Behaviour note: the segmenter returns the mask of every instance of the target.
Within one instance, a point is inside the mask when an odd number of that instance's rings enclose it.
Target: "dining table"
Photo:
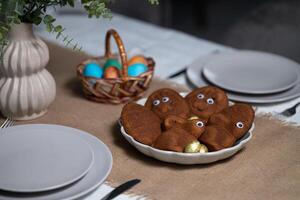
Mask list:
[[[168,28],[162,27],[136,19],[131,18],[123,15],[115,14],[112,19],[89,19],[83,12],[73,13],[66,12],[62,11],[53,13],[57,19],[57,23],[63,24],[65,28],[65,34],[72,38],[81,47],[83,51],[93,56],[97,56],[104,55],[105,50],[104,45],[106,31],[111,28],[117,29],[124,41],[124,45],[130,56],[137,54],[144,54],[153,57],[158,67],[156,67],[155,76],[164,80],[168,79],[173,82],[184,85],[190,88],[195,88],[188,80],[185,73],[179,73],[184,71],[188,66],[196,60],[200,60],[206,56],[216,52],[231,51],[236,49],[234,48],[193,36],[183,32]],[[278,103],[266,104],[259,104],[255,105],[258,113],[268,113],[277,118],[279,118],[286,122],[300,124],[300,106],[297,110],[297,113],[291,117],[285,118],[277,114],[291,107],[300,101],[300,97],[287,101]],[[57,40],[55,34],[49,34],[43,26],[38,26],[35,31],[45,39],[59,44],[65,46],[63,40]],[[115,53],[117,51],[116,45],[114,46]]]
[[[142,54],[153,57],[156,63],[155,74],[153,82],[149,92],[165,86],[175,88],[180,91],[188,91],[195,88],[186,78],[185,70],[191,63],[217,51],[222,52],[235,50],[234,48],[196,37],[180,31],[155,25],[136,19],[114,13],[112,19],[90,19],[81,12],[76,13],[53,12],[57,23],[64,25],[65,33],[82,46],[82,52],[76,52],[65,46],[62,40],[55,38],[55,34],[48,33],[43,26],[35,27],[35,32],[47,42],[50,52],[50,61],[47,68],[53,75],[57,83],[57,98],[45,116],[31,122],[17,122],[17,124],[36,123],[48,123],[68,125],[94,133],[98,130],[96,134],[104,143],[108,142],[113,155],[114,161],[112,172],[107,181],[90,194],[82,198],[86,200],[99,200],[119,184],[129,179],[141,178],[141,183],[136,188],[115,198],[121,200],[149,199],[295,199],[300,196],[300,173],[299,146],[300,105],[296,114],[290,117],[283,117],[280,113],[300,101],[300,97],[285,102],[268,104],[253,104],[256,108],[256,115],[260,118],[256,120],[257,130],[254,131],[254,137],[247,148],[228,160],[208,165],[179,166],[160,162],[139,153],[123,139],[121,135],[117,136],[118,130],[117,126],[102,128],[110,123],[117,120],[116,116],[120,114],[121,106],[104,105],[86,100],[82,94],[76,74],[76,64],[87,57],[104,55],[105,34],[108,29],[113,28],[117,30],[121,36],[129,56],[137,54]],[[108,136],[114,134],[113,139]],[[148,173],[153,173],[153,178]],[[224,173],[224,178],[219,176]],[[284,144],[282,150],[280,144]],[[144,166],[144,170],[138,168]],[[144,178],[139,176],[145,174]],[[224,169],[219,166],[224,165]],[[112,48],[116,51],[116,47]]]

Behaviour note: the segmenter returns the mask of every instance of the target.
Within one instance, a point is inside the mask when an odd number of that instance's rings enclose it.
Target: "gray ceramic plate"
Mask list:
[[[92,165],[94,157],[90,145],[81,138],[71,132],[67,132],[60,129],[47,129],[42,126],[24,126],[20,125],[0,130],[0,137],[0,189],[8,191],[19,192],[38,192],[56,189],[65,186],[78,180],[86,174]]]
[[[23,127],[27,126],[55,131],[59,131],[71,133],[75,135],[80,137],[88,143],[94,153],[94,161],[92,166],[88,173],[82,178],[76,182],[63,188],[57,189],[52,191],[36,193],[29,193],[25,194],[0,191],[0,200],[22,200],[26,199],[35,200],[67,200],[76,199],[81,197],[89,193],[94,190],[105,181],[111,170],[112,166],[112,156],[110,151],[106,145],[98,139],[90,134],[80,130],[68,127],[56,125],[51,125],[37,124],[35,125],[24,125]]]
[[[203,68],[203,74],[205,78],[215,85],[230,91],[249,94],[267,94],[281,92],[291,88],[296,84],[298,76],[297,69],[300,68],[299,64],[284,57],[273,54],[254,51],[242,50],[244,51],[237,51],[226,53],[222,53],[217,55],[206,63]]]
[[[285,101],[290,100],[299,96],[300,96],[300,79],[297,79],[296,85],[290,89],[282,92],[280,93],[269,94],[263,95],[254,95],[242,93],[236,93],[227,91],[227,94],[230,100],[235,101],[253,103],[276,103]],[[201,87],[211,84],[202,76],[202,70],[204,66],[205,63],[209,60],[214,59],[214,57],[218,54],[208,54],[210,55],[200,57],[191,64],[189,66],[187,70],[187,77],[189,81],[194,85],[192,86]],[[300,67],[298,68],[297,69],[297,73],[300,74]]]

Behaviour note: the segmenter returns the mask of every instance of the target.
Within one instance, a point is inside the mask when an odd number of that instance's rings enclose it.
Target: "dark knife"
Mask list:
[[[117,187],[107,195],[103,198],[100,200],[110,200],[114,199],[114,198],[128,190],[140,182],[142,181],[139,179],[134,179],[129,181],[128,181],[122,184]]]
[[[168,76],[167,79],[175,78],[176,77],[186,72],[187,71],[187,67],[185,67],[185,68],[173,74]]]

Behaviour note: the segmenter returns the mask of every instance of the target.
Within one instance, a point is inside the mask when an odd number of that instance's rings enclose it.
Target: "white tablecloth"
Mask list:
[[[93,55],[103,55],[104,51],[104,39],[106,31],[111,28],[115,28],[122,37],[125,47],[130,54],[134,54],[140,52],[144,54],[155,58],[157,64],[156,75],[165,80],[170,75],[182,70],[200,56],[208,54],[216,50],[225,50],[230,48],[222,45],[198,38],[192,36],[181,32],[156,26],[148,23],[115,14],[112,20],[100,19],[88,19],[84,14],[61,14],[57,16],[57,23],[62,24],[66,29],[65,33],[71,37],[83,47],[83,50]],[[300,97],[291,101],[279,104],[273,104],[261,106],[257,106],[257,112],[262,113],[267,112],[272,114],[276,117],[280,116],[276,114],[300,101]],[[89,196],[84,200],[98,200],[114,188],[104,184]],[[56,40],[54,34],[50,34],[41,26],[36,28],[37,33],[46,39],[63,44],[62,40]],[[300,125],[300,111],[297,114],[290,118],[279,117],[288,122],[294,122]],[[172,80],[178,83],[187,84],[184,74],[172,79]],[[127,195],[120,195],[117,199],[123,200],[130,199],[136,199],[139,197],[130,197]]]

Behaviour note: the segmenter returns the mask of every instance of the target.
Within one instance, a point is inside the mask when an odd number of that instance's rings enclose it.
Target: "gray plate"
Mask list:
[[[203,68],[203,74],[205,78],[215,85],[230,91],[249,94],[267,94],[279,92],[289,89],[295,85],[298,77],[297,72],[300,65],[295,62],[280,56],[273,54],[254,51],[242,50],[244,51],[236,51],[217,55],[206,63]]]
[[[45,129],[55,131],[59,131],[68,132],[81,137],[83,139],[90,145],[92,150],[94,153],[94,162],[91,168],[87,174],[83,178],[76,182],[63,188],[51,191],[38,193],[30,193],[26,194],[14,193],[0,191],[0,199],[3,200],[59,200],[67,200],[76,199],[81,197],[89,193],[94,190],[105,181],[111,170],[112,166],[112,156],[110,151],[105,144],[95,137],[83,131],[76,129],[68,127],[56,125],[51,125],[37,124],[35,125],[25,125],[21,127],[25,127],[28,126],[32,127]]]
[[[65,186],[78,180],[86,174],[92,165],[93,161],[93,152],[90,147],[90,145],[81,138],[75,135],[71,132],[67,132],[59,129],[46,129],[41,126],[16,126],[0,130],[0,189],[8,191],[19,192],[38,192],[56,189]]]
[[[290,89],[280,93],[271,94],[263,95],[255,95],[239,93],[227,92],[227,94],[230,100],[243,102],[254,103],[276,103],[285,101],[290,100],[299,96],[300,96],[300,79],[297,79],[296,85]],[[210,85],[210,84],[202,75],[202,70],[204,66],[205,63],[209,60],[214,59],[214,57],[218,54],[211,54],[209,55],[200,57],[191,64],[189,66],[187,70],[187,77],[190,82],[195,86],[198,87],[202,87],[206,85]],[[300,68],[297,68],[297,73],[300,74]]]

